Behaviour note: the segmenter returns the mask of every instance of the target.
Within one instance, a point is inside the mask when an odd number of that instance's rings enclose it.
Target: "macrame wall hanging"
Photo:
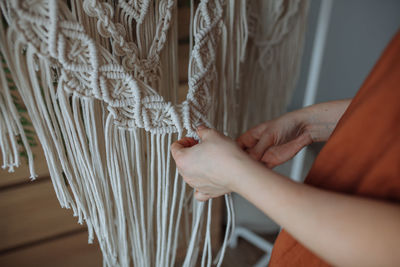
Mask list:
[[[32,180],[35,176],[32,152],[10,92],[9,80],[13,81],[25,105],[44,151],[56,195],[62,207],[71,208],[80,223],[87,223],[90,243],[96,236],[102,251],[105,266],[193,266],[199,261],[202,266],[221,265],[227,241],[233,228],[234,215],[230,195],[225,196],[227,211],[227,229],[220,253],[212,256],[211,239],[211,219],[212,200],[202,204],[193,199],[193,192],[187,188],[179,176],[169,152],[170,143],[184,136],[195,136],[196,125],[203,124],[214,127],[233,137],[248,127],[277,115],[284,110],[297,78],[305,29],[308,1],[290,0],[247,1],[243,0],[204,0],[192,2],[190,59],[188,69],[188,90],[186,99],[179,104],[177,100],[178,77],[177,24],[177,0],[113,0],[108,1],[86,0],[53,1],[49,0],[1,0],[0,53],[9,71],[0,70],[0,146],[4,168],[11,170],[19,165],[20,143],[27,152]],[[179,242],[185,256],[180,262],[176,258]]]

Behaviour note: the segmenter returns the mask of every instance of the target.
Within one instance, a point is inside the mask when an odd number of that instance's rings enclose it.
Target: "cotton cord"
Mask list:
[[[231,195],[224,195],[227,212],[227,225],[222,245],[216,257],[212,256],[212,199],[205,203],[198,202],[179,174],[169,150],[172,143],[186,135],[198,139],[196,128],[200,125],[206,125],[233,137],[253,124],[279,114],[284,108],[294,87],[298,73],[305,30],[308,1],[292,0],[245,1],[201,0],[196,7],[191,0],[190,51],[188,70],[188,90],[186,98],[182,103],[177,103],[177,89],[179,85],[177,5],[176,0],[143,0],[127,1],[71,0],[68,5],[63,1],[39,1],[5,0],[0,2],[1,15],[6,23],[0,25],[0,54],[8,71],[0,67],[0,149],[3,161],[1,166],[11,171],[21,163],[19,152],[22,146],[27,153],[31,179],[36,177],[32,153],[10,90],[15,87],[25,106],[45,155],[55,193],[62,207],[72,209],[78,223],[87,225],[89,243],[97,239],[103,255],[103,267],[154,266],[221,266],[228,242],[235,226],[235,217]]]

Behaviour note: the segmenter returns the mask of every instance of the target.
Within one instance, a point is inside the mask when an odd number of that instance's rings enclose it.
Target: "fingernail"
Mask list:
[[[203,125],[199,125],[197,128],[197,130],[202,130],[207,128],[207,127]]]

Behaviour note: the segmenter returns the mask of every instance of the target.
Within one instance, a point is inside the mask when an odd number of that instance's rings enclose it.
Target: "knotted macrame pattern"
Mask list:
[[[0,6],[4,23],[0,27],[0,52],[9,72],[0,69],[0,145],[4,168],[11,170],[19,165],[19,146],[23,146],[27,152],[32,180],[35,176],[32,153],[11,96],[9,80],[13,81],[25,105],[44,151],[55,192],[62,207],[71,208],[79,222],[87,224],[90,243],[96,237],[102,250],[105,266],[195,266],[197,262],[203,266],[221,265],[226,245],[234,224],[232,201],[229,195],[224,196],[227,209],[227,226],[222,247],[216,256],[211,248],[212,202],[200,203],[193,199],[193,191],[188,189],[178,173],[169,152],[171,143],[185,135],[195,137],[195,128],[201,124],[216,128],[233,137],[249,126],[277,115],[283,111],[297,78],[304,33],[308,2],[299,0],[236,1],[210,0],[192,1],[191,38],[187,97],[182,103],[177,101],[178,68],[177,2],[173,0],[121,0],[117,1],[79,0],[60,1],[44,0],[2,0]]]

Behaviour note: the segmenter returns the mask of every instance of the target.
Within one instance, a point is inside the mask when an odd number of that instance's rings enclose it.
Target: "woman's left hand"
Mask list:
[[[231,139],[212,129],[201,126],[196,130],[202,142],[198,143],[195,139],[186,137],[171,144],[171,152],[180,173],[185,181],[196,190],[195,195],[196,199],[200,201],[205,201],[231,192],[235,182],[240,175],[237,167],[244,161],[250,159],[245,152],[241,150],[239,146]]]

